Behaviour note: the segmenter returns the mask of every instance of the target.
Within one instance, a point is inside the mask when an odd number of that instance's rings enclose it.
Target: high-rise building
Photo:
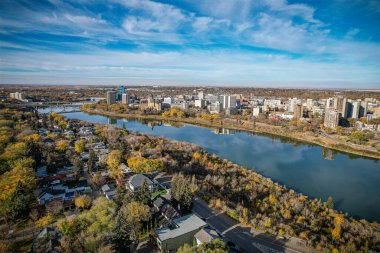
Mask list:
[[[324,122],[324,126],[329,128],[334,129],[339,125],[340,113],[335,109],[333,109],[329,108],[331,109],[326,109],[325,113]]]
[[[368,102],[366,101],[362,101],[360,102],[359,111],[359,118],[364,117],[368,116],[367,115],[368,106]]]
[[[197,99],[199,100],[195,100],[194,103],[194,107],[203,108],[204,108],[206,104],[204,99]]]
[[[342,96],[336,96],[338,97],[334,97],[333,104],[334,109],[341,113],[342,117],[346,117],[347,115],[347,99]]]
[[[302,101],[300,104],[296,104],[294,107],[294,111],[293,116],[294,119],[298,119],[303,117],[303,106]]]
[[[124,104],[128,105],[129,103],[129,95],[125,93],[123,94],[122,95],[122,101],[121,99],[122,103],[123,104]]]
[[[225,95],[221,96],[221,97],[223,109],[230,108],[236,108],[236,97],[234,96],[228,95]]]
[[[165,97],[162,103],[165,104],[169,104],[170,106],[173,102],[174,104],[174,99],[171,97]]]
[[[297,103],[297,98],[290,98],[289,101],[288,112],[294,113],[292,112],[294,112],[294,108]]]
[[[222,106],[220,102],[218,101],[216,101],[210,104],[210,110],[209,108],[210,113],[220,113],[222,108]]]
[[[328,98],[326,101],[326,107],[325,108],[327,109],[332,108],[334,103],[332,102],[334,102],[333,99],[334,98]]]
[[[112,104],[116,103],[116,92],[114,91],[107,91],[107,97],[106,95],[107,100],[107,104]]]
[[[116,99],[117,101],[121,101],[122,100],[122,96],[123,94],[127,94],[127,92],[125,86],[121,85],[123,86],[119,86],[117,90]]]
[[[359,118],[360,102],[358,101],[353,101],[352,104],[352,112],[351,117],[356,119]]]
[[[253,117],[258,117],[261,112],[262,114],[262,108],[263,107],[260,106],[256,107],[252,109],[252,113]]]
[[[16,92],[14,93],[10,93],[10,97],[14,99],[20,100],[21,101],[25,100],[25,96],[26,97],[25,93],[21,92]]]
[[[202,91],[198,92],[198,100],[202,100],[206,97],[204,97],[204,93],[205,92]]]
[[[306,101],[307,110],[310,111],[311,111],[314,105],[314,103],[313,99],[308,98]]]

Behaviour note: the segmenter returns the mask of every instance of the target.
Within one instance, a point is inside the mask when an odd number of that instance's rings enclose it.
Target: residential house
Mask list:
[[[173,220],[168,226],[156,230],[155,233],[157,237],[157,244],[161,251],[166,252],[174,252],[178,250],[182,245],[187,244],[192,245],[193,243],[194,235],[200,231],[200,230],[208,225],[200,218],[194,214],[190,214]]]
[[[116,195],[116,189],[115,185],[111,184],[106,184],[102,186],[101,189],[103,193],[108,200],[113,200]]]
[[[142,174],[137,174],[130,177],[127,183],[127,188],[129,188],[132,192],[136,192],[139,191],[142,186],[144,181],[146,182],[150,191],[150,192],[154,192],[156,189],[156,184],[146,176]]]

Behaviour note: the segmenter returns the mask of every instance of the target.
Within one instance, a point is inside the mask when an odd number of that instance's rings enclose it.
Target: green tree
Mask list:
[[[94,151],[92,150],[89,151],[89,156],[87,164],[89,174],[90,173],[95,170],[96,164],[96,155]]]
[[[142,203],[147,204],[148,204],[149,201],[151,196],[149,188],[147,183],[145,179],[144,180],[141,187],[137,197]]]
[[[189,180],[182,174],[178,174],[173,177],[172,186],[172,197],[180,204],[181,208],[185,208],[186,209],[190,208],[192,202],[193,194],[191,190],[191,185]]]

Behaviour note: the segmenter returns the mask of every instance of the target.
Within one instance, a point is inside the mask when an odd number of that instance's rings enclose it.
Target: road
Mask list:
[[[243,226],[225,214],[217,211],[209,207],[206,202],[197,197],[193,201],[193,207],[192,211],[202,218],[205,219],[208,224],[224,236],[225,241],[231,241],[247,252],[257,253],[280,253],[278,252],[296,253],[305,252],[310,253],[314,251],[302,245],[297,245],[297,242],[291,241],[276,240],[275,238],[256,232],[252,233],[251,229]]]

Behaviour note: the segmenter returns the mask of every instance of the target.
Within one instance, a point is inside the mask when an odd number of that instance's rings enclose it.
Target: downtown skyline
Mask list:
[[[0,83],[7,84],[80,84],[183,85],[253,86],[262,87],[345,88],[378,88],[380,83],[380,33],[377,28],[380,23],[380,1],[373,0],[335,1],[322,2],[310,1],[261,0],[219,1],[151,1],[147,0],[103,1],[82,0],[78,1],[5,1],[0,2]]]

